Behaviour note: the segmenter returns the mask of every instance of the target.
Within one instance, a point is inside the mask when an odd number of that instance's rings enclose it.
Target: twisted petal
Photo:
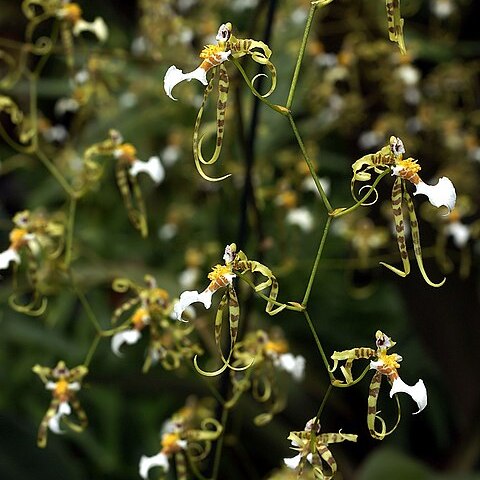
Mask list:
[[[136,329],[131,329],[129,330],[123,331],[116,334],[112,337],[111,344],[111,348],[115,355],[122,356],[122,355],[119,349],[125,343],[130,345],[136,343],[140,339],[141,335],[140,331]]]
[[[431,204],[436,207],[445,206],[448,208],[449,212],[454,208],[456,200],[456,192],[453,184],[449,178],[445,177],[441,177],[436,185],[432,186],[420,181],[416,186],[416,190],[413,195],[422,194],[427,196]]]
[[[75,24],[73,30],[73,34],[77,36],[84,31],[89,31],[93,33],[97,38],[100,42],[105,42],[108,36],[108,28],[104,20],[100,17],[96,17],[93,22],[88,22],[80,18]]]
[[[193,303],[199,302],[204,304],[205,308],[209,309],[211,305],[211,299],[214,292],[207,289],[200,293],[197,291],[186,291],[181,294],[179,300],[174,307],[174,314],[177,320],[182,320],[182,314],[186,308],[190,306]]]
[[[172,100],[176,100],[172,95],[172,89],[179,83],[185,80],[190,81],[193,79],[196,79],[206,86],[208,84],[206,76],[206,72],[203,68],[199,67],[193,71],[189,73],[183,73],[183,71],[172,65],[167,71],[164,78],[164,88],[165,92]]]
[[[49,420],[48,425],[51,431],[57,434],[63,434],[64,432],[60,427],[60,422],[62,416],[71,414],[71,408],[68,402],[61,402],[58,406],[57,410],[54,416]]]
[[[146,162],[135,160],[129,170],[130,175],[136,176],[141,172],[147,173],[156,184],[160,184],[163,180],[165,176],[165,171],[163,165],[162,165],[158,156],[153,156]]]
[[[15,249],[11,248],[10,248],[0,253],[0,270],[8,269],[10,262],[14,262],[18,264],[20,264],[20,257]]]
[[[424,409],[427,405],[427,392],[423,380],[419,379],[414,386],[410,386],[404,383],[399,376],[393,382],[392,387],[390,393],[391,398],[395,393],[402,392],[406,393],[411,396],[413,400],[417,403],[419,410],[413,414],[417,414]]]
[[[139,473],[142,478],[148,479],[148,473],[150,469],[154,467],[159,466],[163,468],[166,473],[169,469],[168,459],[167,455],[161,452],[156,455],[151,457],[143,456],[141,457],[139,465]]]
[[[302,355],[295,356],[291,353],[287,353],[279,356],[275,364],[280,368],[291,374],[296,381],[301,381],[304,377],[305,363],[305,359]]]

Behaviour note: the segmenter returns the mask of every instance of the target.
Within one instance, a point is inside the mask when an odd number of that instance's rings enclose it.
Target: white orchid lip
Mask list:
[[[158,466],[162,467],[165,472],[168,472],[169,468],[169,464],[167,455],[162,452],[158,453],[158,454],[151,457],[143,456],[141,457],[139,467],[139,473],[142,478],[148,479],[148,473],[151,468]]]
[[[177,99],[172,96],[172,91],[175,86],[179,83],[185,80],[190,82],[192,79],[196,79],[206,86],[208,83],[206,75],[206,71],[201,67],[197,67],[194,71],[187,73],[182,73],[184,72],[173,65],[167,70],[164,79],[164,88],[165,92],[171,99],[176,101]]]
[[[67,416],[71,414],[71,408],[68,402],[61,402],[58,406],[55,415],[49,420],[48,425],[49,429],[53,432],[57,434],[61,434],[65,433],[60,427],[60,421],[63,416]]]
[[[296,381],[300,381],[304,379],[305,363],[305,359],[302,355],[295,356],[291,353],[284,353],[286,354],[279,355],[274,362],[276,366],[291,374]]]
[[[74,25],[73,30],[73,34],[77,36],[84,31],[89,31],[95,35],[100,42],[105,42],[108,37],[108,28],[104,20],[100,17],[96,17],[93,22],[88,22],[82,19],[77,20]]]
[[[397,393],[402,392],[406,393],[411,396],[413,400],[417,403],[418,411],[413,414],[419,414],[427,405],[427,393],[425,385],[422,379],[418,380],[416,384],[412,386],[408,385],[398,376],[393,382],[392,387],[390,393],[390,397]]]
[[[456,221],[451,223],[446,226],[446,234],[452,236],[453,242],[457,248],[461,248],[465,247],[469,240],[471,235],[471,232],[469,226],[465,225],[458,221]]]
[[[122,353],[120,351],[120,347],[125,343],[131,345],[136,343],[141,337],[141,332],[136,329],[132,329],[123,331],[116,334],[112,337],[111,344],[111,348],[114,354],[118,356],[122,356]]]
[[[297,469],[302,459],[302,454],[299,454],[295,456],[290,458],[285,458],[283,459],[286,466],[291,469]]]
[[[142,172],[147,173],[156,184],[160,184],[163,180],[165,176],[165,171],[163,165],[162,165],[158,156],[152,156],[146,163],[137,159],[133,161],[132,165],[129,170],[130,175],[135,176]]]
[[[174,307],[174,314],[177,320],[183,321],[182,314],[191,304],[199,302],[199,303],[203,303],[206,309],[209,309],[211,305],[211,300],[214,292],[213,292],[207,288],[207,289],[200,293],[197,291],[186,291],[181,294],[179,300]]]
[[[10,248],[0,253],[0,270],[3,270],[8,269],[10,262],[13,262],[19,265],[21,261],[18,253],[15,249],[10,247]]]
[[[449,211],[452,211],[455,206],[456,200],[456,193],[454,185],[448,177],[441,177],[436,185],[429,185],[421,181],[416,185],[416,190],[413,195],[422,194],[427,196],[431,204],[436,207],[446,206]]]

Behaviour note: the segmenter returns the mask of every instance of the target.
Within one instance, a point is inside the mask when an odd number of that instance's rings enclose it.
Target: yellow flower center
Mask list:
[[[383,363],[385,367],[390,367],[388,368],[396,369],[400,368],[400,364],[397,362],[397,358],[398,358],[397,354],[392,354],[388,355],[385,351],[381,351],[378,355],[378,360],[382,362]]]
[[[136,149],[133,145],[129,143],[126,143],[119,146],[118,149],[120,152],[120,158],[124,159],[131,163],[136,159],[136,155],[137,153]]]
[[[265,351],[268,353],[283,354],[287,352],[288,350],[288,345],[286,341],[284,340],[278,340],[276,341],[268,341],[265,345]]]
[[[63,378],[61,378],[56,384],[54,392],[54,395],[58,397],[63,397],[67,395],[68,393],[68,389],[69,383]]]
[[[19,228],[14,228],[10,233],[10,240],[11,246],[14,250],[18,250],[25,242],[25,237],[28,233],[27,230]]]
[[[82,15],[82,11],[80,7],[77,3],[69,3],[63,7],[64,16],[65,18],[73,23],[75,23],[80,19]]]
[[[135,328],[140,329],[145,325],[145,318],[150,316],[149,315],[148,311],[144,308],[138,308],[132,317],[132,322]]]
[[[162,436],[161,444],[162,446],[162,452],[167,455],[172,454],[177,452],[182,448],[178,444],[180,437],[178,433],[167,433]]]
[[[414,174],[421,170],[421,168],[419,164],[418,164],[416,160],[408,159],[404,160],[401,160],[396,162],[396,166],[401,167],[410,174]]]
[[[227,265],[221,265],[217,264],[219,265],[214,266],[212,271],[208,275],[208,279],[214,281],[212,280],[217,280],[221,277],[225,277],[226,275],[230,275],[233,273],[231,264]]]
[[[206,45],[199,55],[201,59],[202,58],[205,59],[209,58],[214,55],[221,53],[225,51],[225,48],[219,45]]]

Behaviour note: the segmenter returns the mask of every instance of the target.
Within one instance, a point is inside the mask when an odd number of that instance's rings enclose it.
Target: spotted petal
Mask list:
[[[136,177],[140,172],[144,172],[148,174],[157,185],[162,182],[165,176],[165,171],[163,165],[162,165],[158,156],[153,156],[146,162],[138,160],[134,160],[129,170],[129,174]]]
[[[393,382],[392,387],[390,393],[390,397],[399,392],[404,392],[411,396],[413,400],[417,403],[419,410],[413,414],[421,412],[427,405],[427,392],[423,380],[419,379],[414,386],[410,386],[404,383],[400,377],[397,377]]]
[[[413,195],[422,194],[427,196],[431,204],[436,207],[446,206],[450,212],[454,208],[456,200],[456,192],[453,184],[448,177],[441,177],[436,185],[429,185],[421,181],[416,185],[416,190]]]
[[[173,65],[167,70],[164,79],[164,88],[165,92],[172,100],[176,100],[172,95],[172,91],[175,86],[179,83],[185,80],[190,81],[193,79],[196,79],[206,86],[208,84],[206,76],[206,72],[203,68],[199,67],[193,71],[188,73],[182,73],[184,72]]]

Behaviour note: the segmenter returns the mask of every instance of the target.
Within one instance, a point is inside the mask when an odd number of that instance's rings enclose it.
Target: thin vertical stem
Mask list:
[[[321,404],[318,411],[317,412],[315,420],[315,423],[318,424],[320,417],[326,404],[328,398],[331,392],[333,387],[331,383],[330,383],[324,396]]]
[[[212,474],[212,480],[217,480],[218,475],[219,471],[220,463],[225,435],[226,425],[228,418],[229,410],[225,407],[222,412],[221,424],[222,426],[222,433],[218,440],[216,449],[215,454],[214,464]]]
[[[312,23],[315,13],[317,6],[315,5],[311,5],[308,16],[301,45],[296,64],[287,100],[286,104],[286,108],[290,109],[292,105],[300,71],[302,62],[305,52],[307,42]]]
[[[302,303],[303,306],[306,307],[308,302],[311,291],[316,274],[321,256],[323,251],[326,240],[332,220],[332,216],[328,216],[326,222],[322,236],[319,245],[315,260],[312,269],[306,290]]]
[[[334,381],[334,377],[330,370],[330,366],[327,358],[319,338],[312,321],[309,315],[307,310],[304,310],[304,314],[311,331],[314,337],[316,344],[325,366],[328,372],[329,378],[330,376],[330,381]]]
[[[319,193],[326,208],[329,213],[333,210],[331,205],[325,192],[320,182],[316,173],[313,165],[309,157],[301,137],[294,120],[291,114],[288,114],[288,116],[291,126],[300,148],[303,156],[306,162],[312,177]]]
[[[72,257],[73,243],[73,238],[75,219],[77,199],[74,197],[70,198],[69,215],[67,229],[66,249],[65,256],[65,265],[67,269],[70,265]]]
[[[84,365],[88,367],[89,366],[95,352],[97,348],[99,342],[101,338],[101,334],[97,333],[88,351],[87,355],[83,364]]]

